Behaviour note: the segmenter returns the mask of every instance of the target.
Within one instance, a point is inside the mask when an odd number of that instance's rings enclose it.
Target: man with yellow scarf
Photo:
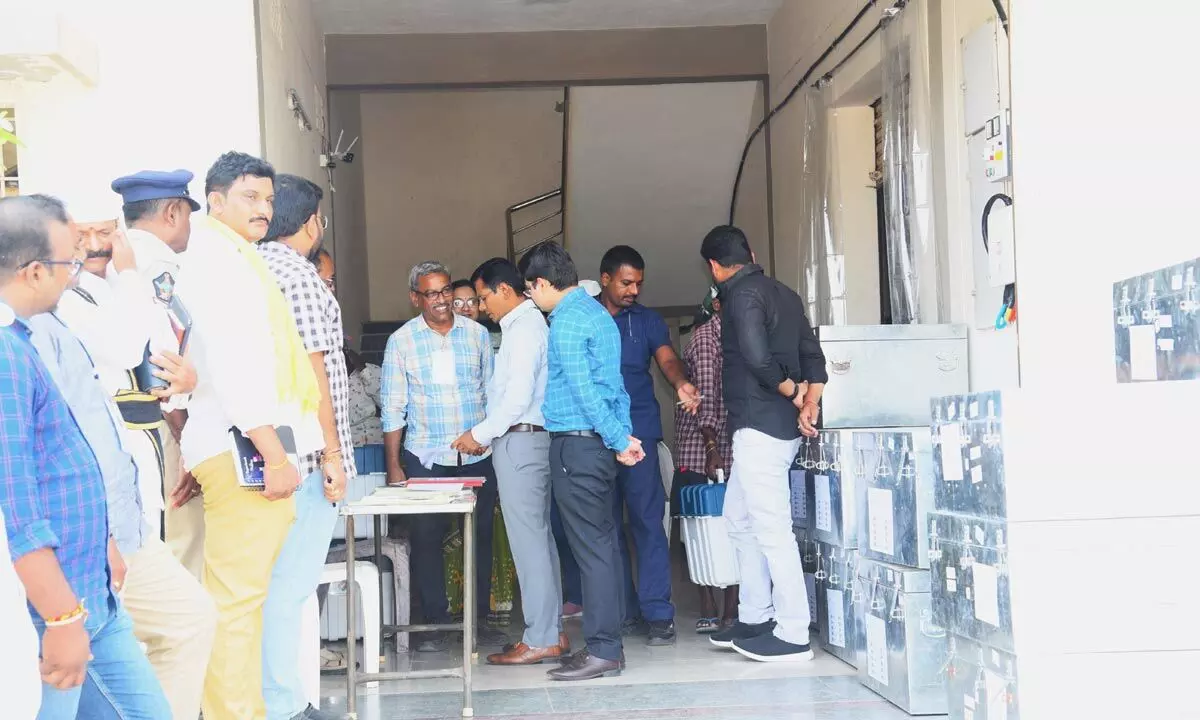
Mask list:
[[[275,563],[295,517],[294,493],[302,478],[288,455],[320,452],[324,444],[318,417],[320,394],[314,373],[286,301],[254,244],[266,235],[272,216],[275,171],[266,161],[233,151],[222,155],[207,173],[205,185],[208,215],[194,224],[177,289],[193,317],[192,352],[199,379],[188,405],[188,418],[182,432],[181,448],[187,475],[171,499],[178,504],[202,493],[205,516],[204,581],[218,608],[217,632],[205,683],[203,714],[206,720],[263,720],[267,717],[262,691],[262,652],[263,610]],[[264,490],[254,492],[239,484],[230,431],[247,435],[263,460]],[[296,447],[286,448],[277,429],[290,428]]]

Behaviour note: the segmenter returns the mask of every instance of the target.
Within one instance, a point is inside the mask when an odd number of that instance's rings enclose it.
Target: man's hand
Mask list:
[[[323,490],[326,499],[333,503],[345,499],[347,480],[340,457],[336,456],[324,461],[322,468],[325,479]]]
[[[264,473],[265,487],[263,495],[267,500],[274,501],[290,498],[302,480],[297,468],[289,461],[273,470],[268,462],[264,467]]]
[[[486,451],[486,447],[478,443],[474,438],[472,432],[469,430],[465,432],[451,444],[451,448],[459,452],[475,456],[481,455]]]
[[[43,682],[61,690],[68,690],[82,685],[86,675],[87,664],[91,658],[89,637],[82,619],[66,625],[46,628],[42,640],[40,672]]]
[[[158,367],[153,370],[153,375],[168,382],[168,388],[152,388],[149,393],[160,399],[191,393],[195,389],[198,379],[195,368],[190,359],[169,351],[164,351],[151,357],[151,362]]]
[[[706,476],[710,478],[716,478],[718,470],[723,470],[725,466],[724,460],[720,453],[715,446],[710,446],[710,449],[706,450],[705,469]]]
[[[696,387],[691,382],[685,382],[676,390],[680,405],[687,413],[696,414],[700,406],[701,396]]]
[[[810,438],[818,436],[818,431],[816,427],[816,423],[819,415],[819,406],[815,403],[810,401],[803,403],[799,411],[798,422],[798,426],[803,435]]]
[[[408,480],[403,468],[399,467],[391,468],[387,471],[386,482],[388,486],[403,487],[407,485]]]
[[[171,492],[169,500],[173,508],[180,508],[202,493],[202,489],[194,477],[190,472],[181,469],[181,473],[179,481]]]
[[[798,394],[791,400],[794,406],[798,410],[803,410],[803,407],[806,401],[806,395],[809,389],[809,385],[806,381],[805,382],[797,383],[798,387]]]
[[[617,454],[616,459],[622,464],[628,466],[633,466],[645,458],[645,453],[640,440],[633,436],[629,436],[630,445],[622,452]]]
[[[111,571],[112,588],[115,593],[120,595],[123,590],[127,573],[127,566],[117,547],[115,540],[110,536],[108,544],[108,560]]]
[[[118,273],[123,272],[126,270],[136,269],[136,258],[133,249],[121,227],[118,227],[112,235],[111,261],[114,268]]]

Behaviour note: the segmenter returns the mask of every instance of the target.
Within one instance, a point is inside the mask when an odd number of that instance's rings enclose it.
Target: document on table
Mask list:
[[[468,497],[461,487],[439,485],[423,487],[382,487],[377,489],[363,500],[367,504],[376,501],[384,503],[423,504],[449,504],[463,500]]]

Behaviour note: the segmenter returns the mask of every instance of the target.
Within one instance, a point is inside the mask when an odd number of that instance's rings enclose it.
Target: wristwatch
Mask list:
[[[794,389],[792,393],[788,397],[788,401],[794,401],[795,399],[800,393],[802,385],[798,382],[794,381]]]

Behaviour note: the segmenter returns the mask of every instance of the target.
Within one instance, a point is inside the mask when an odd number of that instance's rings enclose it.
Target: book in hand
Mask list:
[[[229,430],[230,445],[233,456],[238,485],[246,490],[261,491],[265,490],[265,461],[250,438],[238,429],[234,427]],[[298,466],[298,458],[293,431],[289,426],[277,426],[276,431],[290,463]]]

